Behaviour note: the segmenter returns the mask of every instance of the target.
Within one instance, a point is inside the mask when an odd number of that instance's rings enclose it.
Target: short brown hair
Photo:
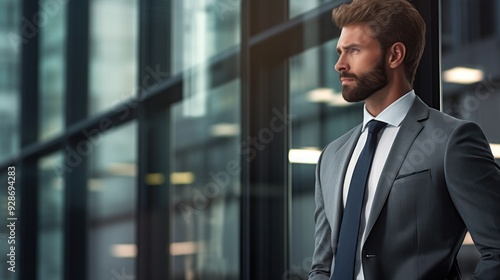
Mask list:
[[[403,43],[406,48],[406,55],[403,62],[408,80],[413,84],[415,74],[425,46],[425,22],[413,5],[406,0],[353,0],[352,3],[343,4],[332,11],[332,19],[339,28],[352,24],[361,23],[366,23],[371,29],[375,38],[379,41],[384,51],[397,42]]]

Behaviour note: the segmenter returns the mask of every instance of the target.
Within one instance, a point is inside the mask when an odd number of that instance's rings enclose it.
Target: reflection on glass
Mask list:
[[[202,117],[193,117],[184,113],[183,101],[172,106],[172,133],[173,137],[172,160],[173,172],[170,177],[171,187],[172,230],[170,246],[172,279],[239,279],[240,247],[239,229],[240,221],[240,113],[240,82],[236,80],[215,88],[207,90],[206,116]]]
[[[50,13],[42,12],[46,19],[45,24],[40,26],[40,51],[39,92],[40,96],[39,113],[39,136],[42,141],[62,132],[64,125],[63,117],[64,113],[65,66],[66,26],[66,6],[50,0],[44,0],[40,2],[40,11],[50,11]]]
[[[172,40],[172,73],[176,74],[183,71],[183,94],[185,98],[183,114],[194,116],[202,116],[206,113],[207,107],[208,90],[212,73],[208,69],[208,61],[218,53],[239,43],[239,21],[240,1],[172,1],[173,17],[172,32],[174,40]]]
[[[89,71],[89,106],[90,114],[94,114],[110,108],[114,106],[118,103],[138,94],[136,86],[137,60],[137,50],[138,34],[137,30],[138,20],[138,0],[90,0],[90,30]],[[155,69],[154,65],[150,68]]]
[[[131,277],[135,276],[135,262],[136,252],[135,239],[136,221],[135,223],[137,194],[136,185],[136,171],[137,153],[136,149],[137,129],[136,122],[131,122],[103,135],[96,136],[96,140],[92,143],[93,147],[90,158],[90,176],[88,183],[89,242],[88,247],[88,280],[107,280],[116,278],[116,275],[127,275]]]
[[[38,279],[49,279],[53,280],[64,279],[63,274],[63,261],[64,231],[63,217],[64,209],[64,185],[63,178],[56,174],[54,167],[60,164],[63,160],[62,154],[58,153],[41,159],[38,166],[39,174],[38,221],[38,262],[37,267],[38,271]]]
[[[2,134],[0,138],[0,161],[4,160],[9,157],[17,153],[19,149],[19,124],[20,88],[19,81],[20,53],[23,38],[21,37],[19,25],[21,2],[16,0],[5,0],[0,2],[0,39],[0,77],[0,130]]]
[[[442,62],[443,76],[443,111],[456,117],[473,121],[479,124],[484,131],[494,150],[500,142],[500,133],[498,129],[500,101],[500,67],[497,62],[500,57],[500,50],[497,42],[500,35],[499,20],[494,11],[500,11],[500,3],[496,1],[485,0],[475,1],[465,1],[459,5],[449,0],[442,0],[443,12],[442,18],[443,24]],[[460,14],[460,20],[456,19]]]
[[[333,1],[331,0],[310,0],[306,1],[300,0],[290,0],[289,3],[289,17],[291,18],[300,14],[306,12],[315,8],[326,2]]]
[[[343,134],[362,121],[361,103],[351,104],[345,102],[341,94],[341,85],[334,67],[338,57],[336,51],[337,40],[332,40],[320,46],[312,48],[290,59],[290,93],[291,113],[294,117],[292,122],[291,137],[291,149],[289,153],[289,160],[291,164],[292,199],[291,204],[291,219],[290,262],[289,267],[293,269],[287,272],[286,279],[307,279],[314,247],[314,215],[315,203],[314,199],[315,167],[321,151],[327,144]]]
[[[452,0],[442,0],[442,93],[442,110],[446,113],[462,119],[474,121],[480,125],[491,145],[492,151],[500,165],[500,131],[497,126],[500,121],[500,64],[500,50],[498,46],[498,39],[500,35],[500,21],[498,15],[500,11],[500,2],[492,0],[461,1],[457,2]],[[471,239],[467,240],[462,247],[458,258],[463,278],[468,279],[472,274],[480,256]]]

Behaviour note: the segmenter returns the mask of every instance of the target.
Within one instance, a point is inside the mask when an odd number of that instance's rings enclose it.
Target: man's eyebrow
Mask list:
[[[344,50],[349,49],[355,47],[355,48],[359,48],[362,46],[359,44],[351,44],[343,46],[339,46],[336,48],[337,52],[339,52],[343,49]]]

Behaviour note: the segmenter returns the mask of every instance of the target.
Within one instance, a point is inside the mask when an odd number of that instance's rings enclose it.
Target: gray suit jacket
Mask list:
[[[402,124],[392,147],[377,187],[371,212],[366,226],[367,236],[362,246],[362,262],[365,280],[460,279],[456,257],[468,228],[481,256],[473,279],[500,279],[500,168],[495,162],[488,143],[482,131],[476,124],[456,119],[430,108],[417,97]],[[309,280],[329,279],[332,267],[332,259],[336,253],[336,247],[342,215],[342,188],[347,167],[361,130],[359,125],[327,146],[323,151],[316,170],[315,203],[315,248]]]

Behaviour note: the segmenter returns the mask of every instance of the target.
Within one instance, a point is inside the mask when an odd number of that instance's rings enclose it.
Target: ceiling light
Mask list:
[[[120,176],[128,176],[132,177],[136,176],[137,172],[137,168],[136,164],[130,163],[111,163],[109,167],[108,168],[109,173],[113,175]]]
[[[213,125],[212,126],[210,130],[212,136],[217,137],[230,137],[239,135],[240,131],[240,128],[238,124],[228,123],[221,123]]]
[[[329,88],[318,88],[308,92],[308,97],[307,97],[310,102],[321,103],[328,103],[332,100],[331,99],[334,94],[333,90]]]
[[[321,152],[322,151],[317,148],[309,148],[305,149],[291,149],[288,156],[290,163],[309,164],[316,164],[320,156]]]
[[[165,181],[165,177],[163,173],[150,173],[146,175],[145,180],[147,185],[151,186],[155,186],[162,185]]]
[[[482,70],[472,68],[460,67],[456,67],[443,72],[443,77],[444,81],[449,83],[466,84],[470,84],[482,81],[484,77],[484,74]]]
[[[115,244],[111,246],[111,254],[113,257],[120,258],[135,258],[137,254],[137,248],[135,244]]]
[[[324,103],[328,104],[332,106],[347,106],[351,104],[348,102],[343,98],[341,93],[338,93],[333,90],[329,88],[318,88],[313,90],[309,91],[307,97],[308,101],[316,103]]]
[[[194,183],[195,179],[195,174],[192,172],[172,172],[170,175],[170,183],[174,185],[188,185]]]
[[[176,242],[170,244],[170,253],[172,256],[189,255],[195,254],[201,252],[204,248],[205,247],[203,242]]]

